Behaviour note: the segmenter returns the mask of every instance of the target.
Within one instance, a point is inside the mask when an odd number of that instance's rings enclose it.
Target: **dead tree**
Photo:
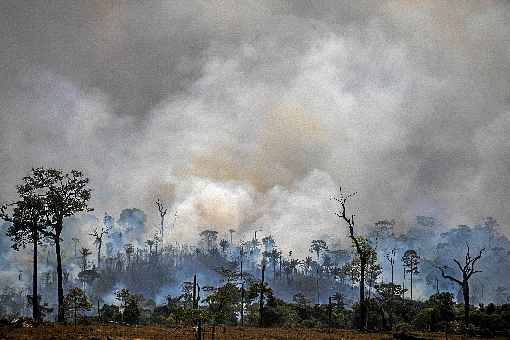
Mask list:
[[[359,293],[360,316],[359,329],[362,330],[366,329],[367,317],[367,306],[365,302],[365,280],[367,264],[371,253],[369,247],[364,247],[361,239],[355,235],[355,229],[354,213],[348,218],[346,211],[346,206],[347,200],[353,197],[357,193],[347,194],[343,194],[340,187],[339,196],[333,198],[339,206],[340,210],[334,213],[342,220],[344,220],[347,225],[348,231],[348,236],[351,240],[360,259],[360,270]]]
[[[92,254],[92,252],[87,248],[83,248],[85,247],[81,248],[80,252],[82,259],[82,271],[86,271],[88,266],[87,261],[88,256]]]
[[[466,243],[467,248],[467,252],[465,256],[464,263],[462,264],[457,259],[453,259],[462,273],[462,279],[457,279],[451,276],[446,274],[445,269],[449,268],[446,266],[437,268],[441,271],[442,277],[456,283],[461,287],[463,295],[464,301],[464,317],[465,327],[467,327],[469,323],[470,294],[469,281],[472,275],[476,273],[480,273],[481,271],[475,269],[476,264],[480,259],[485,251],[485,248],[482,248],[477,256],[471,257],[469,245],[470,244]]]
[[[158,210],[160,217],[160,235],[162,244],[163,244],[164,234],[164,230],[165,226],[164,223],[165,217],[167,213],[168,208],[166,206],[160,199],[158,197],[154,203],[155,206]]]
[[[96,227],[89,235],[95,238],[94,243],[97,247],[97,260],[98,268],[100,267],[101,263],[101,252],[103,241],[103,237],[109,233],[111,229],[111,225],[108,224],[108,216],[105,212],[105,216],[103,221],[103,225],[100,227]]]

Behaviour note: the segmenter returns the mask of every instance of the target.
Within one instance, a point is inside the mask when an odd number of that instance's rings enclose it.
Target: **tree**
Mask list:
[[[324,240],[312,240],[309,250],[311,253],[315,253],[317,257],[317,262],[321,261],[320,260],[320,253],[323,251],[325,251],[329,248]]]
[[[233,233],[237,232],[233,229],[230,229],[228,230],[230,234],[230,244],[233,244]]]
[[[485,248],[481,249],[478,255],[474,257],[471,257],[469,244],[466,242],[467,250],[463,265],[458,259],[453,259],[454,263],[455,262],[462,274],[462,279],[458,279],[451,276],[445,273],[446,266],[442,267],[437,267],[441,272],[442,277],[456,283],[461,287],[463,295],[464,301],[464,319],[465,327],[467,327],[469,323],[470,300],[469,281],[473,274],[480,273],[481,271],[475,268],[477,263],[481,258],[484,252],[485,252]]]
[[[431,319],[431,331],[437,331],[441,330],[440,328],[448,329],[448,323],[454,320],[455,316],[454,309],[453,295],[448,292],[444,292],[431,295],[426,303],[426,305],[432,308]]]
[[[269,258],[271,262],[273,271],[273,281],[277,280],[276,279],[276,266],[279,259],[281,255],[281,253],[277,248],[273,248],[270,254],[269,253]]]
[[[165,227],[164,223],[165,217],[167,213],[168,208],[167,208],[166,204],[161,201],[158,197],[154,203],[155,206],[158,210],[160,218],[160,235],[161,241],[163,244],[164,236],[164,231]]]
[[[359,235],[357,238],[361,248],[366,255],[365,270],[366,283],[369,287],[369,297],[370,299],[371,289],[374,286],[377,279],[382,273],[382,268],[378,262],[377,253],[373,247],[372,248],[367,239]],[[351,277],[355,283],[361,281],[361,258],[357,255],[352,259],[347,268]]]
[[[155,242],[152,240],[150,239],[145,242],[146,244],[149,248],[149,254],[152,254],[152,247],[154,246]]]
[[[346,205],[348,200],[357,193],[347,194],[343,194],[340,187],[339,197],[332,197],[338,203],[340,210],[334,213],[347,224],[348,231],[348,235],[351,240],[360,259],[360,278],[359,293],[360,315],[360,322],[358,326],[361,330],[366,329],[367,317],[367,307],[365,303],[365,277],[367,261],[370,254],[367,248],[362,245],[359,238],[355,236],[355,229],[354,213],[348,218],[346,211]]]
[[[204,240],[206,243],[208,251],[211,252],[215,247],[216,242],[217,238],[218,232],[213,230],[205,230],[201,232],[200,235]]]
[[[33,246],[33,269],[32,296],[34,297],[32,305],[32,315],[36,324],[40,321],[41,317],[39,305],[40,300],[38,293],[38,245],[41,245],[43,237],[47,232],[44,217],[44,202],[36,195],[29,192],[25,193],[22,189],[22,187],[18,187],[18,193],[20,196],[20,200],[10,205],[5,205],[0,208],[0,218],[10,223],[6,235],[11,238],[12,242],[11,247],[15,250],[19,250],[26,247],[30,242]],[[11,215],[7,211],[9,206],[13,207]]]
[[[59,169],[44,168],[40,168],[32,169],[32,173],[28,176],[24,178],[24,183],[21,187],[24,193],[32,193],[43,199],[45,208],[45,219],[47,224],[51,230],[47,233],[55,245],[55,249],[57,262],[57,284],[58,306],[58,321],[62,323],[65,319],[63,305],[64,300],[63,281],[63,275],[61,251],[61,236],[64,225],[64,219],[74,215],[79,212],[93,211],[87,206],[91,196],[91,190],[88,186],[89,180],[81,171],[73,170],[67,173]]]
[[[88,311],[92,308],[92,304],[88,299],[85,293],[82,289],[74,287],[70,289],[68,293],[64,299],[64,308],[65,312],[69,314],[72,313],[75,327],[76,325],[77,316],[83,311]]]
[[[115,296],[117,300],[121,302],[120,309],[122,316],[123,321],[129,323],[137,323],[141,313],[140,308],[140,304],[143,300],[143,296],[136,294],[132,294],[128,289],[124,288],[115,292]]]
[[[224,285],[216,289],[205,299],[208,304],[208,310],[213,317],[215,323],[222,323],[235,324],[237,320],[237,311],[239,310],[241,299],[241,292],[234,282],[228,282]]]
[[[413,274],[415,274],[419,273],[418,268],[419,260],[419,256],[418,256],[416,251],[411,249],[405,252],[402,258],[403,267],[406,272],[410,273],[410,298],[412,301],[413,297]]]
[[[133,244],[130,243],[125,245],[124,248],[128,262],[127,264],[127,268],[128,270],[131,266],[131,258],[134,253],[135,250]]]
[[[77,238],[73,237],[72,240],[74,244],[74,257],[77,258],[77,247],[80,242],[81,241]]]
[[[219,243],[219,244],[221,248],[223,253],[225,254],[228,247],[229,247],[229,243],[226,239],[222,239]]]
[[[109,217],[106,212],[101,227],[96,227],[89,235],[93,237],[94,237],[94,242],[97,246],[97,260],[98,268],[100,267],[101,263],[101,252],[103,241],[103,237],[109,233],[112,227],[113,226],[109,223]]]
[[[319,283],[320,265],[319,266],[320,258],[320,253],[328,249],[326,242],[323,240],[312,240],[309,250],[311,253],[315,253],[317,256],[317,271],[316,284],[317,300],[317,304],[320,304],[320,287]]]
[[[82,258],[82,271],[86,271],[87,270],[88,256],[89,256],[93,253],[87,248],[84,248],[84,247],[80,249],[80,254]]]

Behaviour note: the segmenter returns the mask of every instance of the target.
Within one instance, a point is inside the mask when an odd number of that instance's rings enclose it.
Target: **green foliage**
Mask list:
[[[115,293],[116,298],[121,304],[119,309],[122,316],[122,320],[127,323],[132,324],[138,323],[141,313],[141,309],[140,305],[143,300],[143,297],[144,296],[130,293],[128,289],[124,288]]]
[[[92,304],[88,299],[85,293],[82,289],[74,287],[76,288],[71,288],[67,294],[64,298],[64,310],[67,317],[72,317],[76,324],[76,318],[80,316],[83,311],[88,311],[92,308]]]
[[[205,299],[208,305],[208,311],[215,323],[234,324],[237,322],[237,314],[240,308],[241,296],[241,291],[236,285],[228,281],[224,286],[218,288]]]

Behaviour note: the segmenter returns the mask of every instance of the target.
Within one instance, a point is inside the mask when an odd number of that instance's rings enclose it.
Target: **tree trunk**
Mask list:
[[[33,289],[32,296],[33,318],[36,324],[40,321],[39,303],[38,294],[38,239],[39,239],[37,231],[34,231],[33,234]]]
[[[464,300],[464,318],[465,326],[466,328],[469,324],[469,313],[470,303],[469,288],[469,284],[467,280],[466,279],[463,283],[462,287]]]
[[[317,267],[317,276],[316,280],[317,296],[317,304],[320,304],[320,294],[319,277],[319,270]]]
[[[245,326],[244,325],[244,298],[245,292],[244,287],[244,283],[242,283],[241,286],[241,309],[240,314],[241,318],[240,318],[241,323],[241,327]]]
[[[62,264],[60,244],[60,238],[58,233],[55,239],[55,245],[57,260],[57,277],[58,309],[58,315],[57,322],[64,322],[65,320],[63,304],[64,300],[63,286],[62,271]]]
[[[263,264],[262,267],[261,284],[260,291],[259,310],[259,315],[260,319],[259,322],[259,326],[262,327],[263,325],[263,311],[264,291],[264,280],[265,268],[265,264]]]
[[[413,300],[413,270],[411,266],[410,279],[410,299]]]
[[[360,283],[359,292],[360,316],[360,320],[359,329],[362,330],[366,329],[367,315],[367,311],[365,301],[365,273],[366,261],[361,255],[360,257]]]
[[[98,259],[98,269],[100,268],[101,258],[101,252],[102,244],[102,240],[99,240],[98,243],[98,255],[97,253]]]

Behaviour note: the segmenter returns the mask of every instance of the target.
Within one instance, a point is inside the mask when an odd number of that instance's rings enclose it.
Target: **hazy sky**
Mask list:
[[[250,232],[259,228],[303,252],[313,237],[335,241],[345,234],[344,226],[335,219],[330,198],[341,184],[345,190],[359,192],[353,204],[361,222],[394,217],[402,226],[416,215],[433,215],[450,224],[479,222],[482,217],[492,215],[507,227],[510,222],[510,6],[507,1],[249,1],[33,1],[0,1],[0,202],[14,198],[14,185],[31,167],[46,166],[84,169],[94,189],[92,205],[100,217],[105,210],[117,215],[122,208],[144,208],[153,226],[156,213],[150,202],[159,194],[180,212],[173,236],[184,240],[213,223],[220,230],[232,228]]]

